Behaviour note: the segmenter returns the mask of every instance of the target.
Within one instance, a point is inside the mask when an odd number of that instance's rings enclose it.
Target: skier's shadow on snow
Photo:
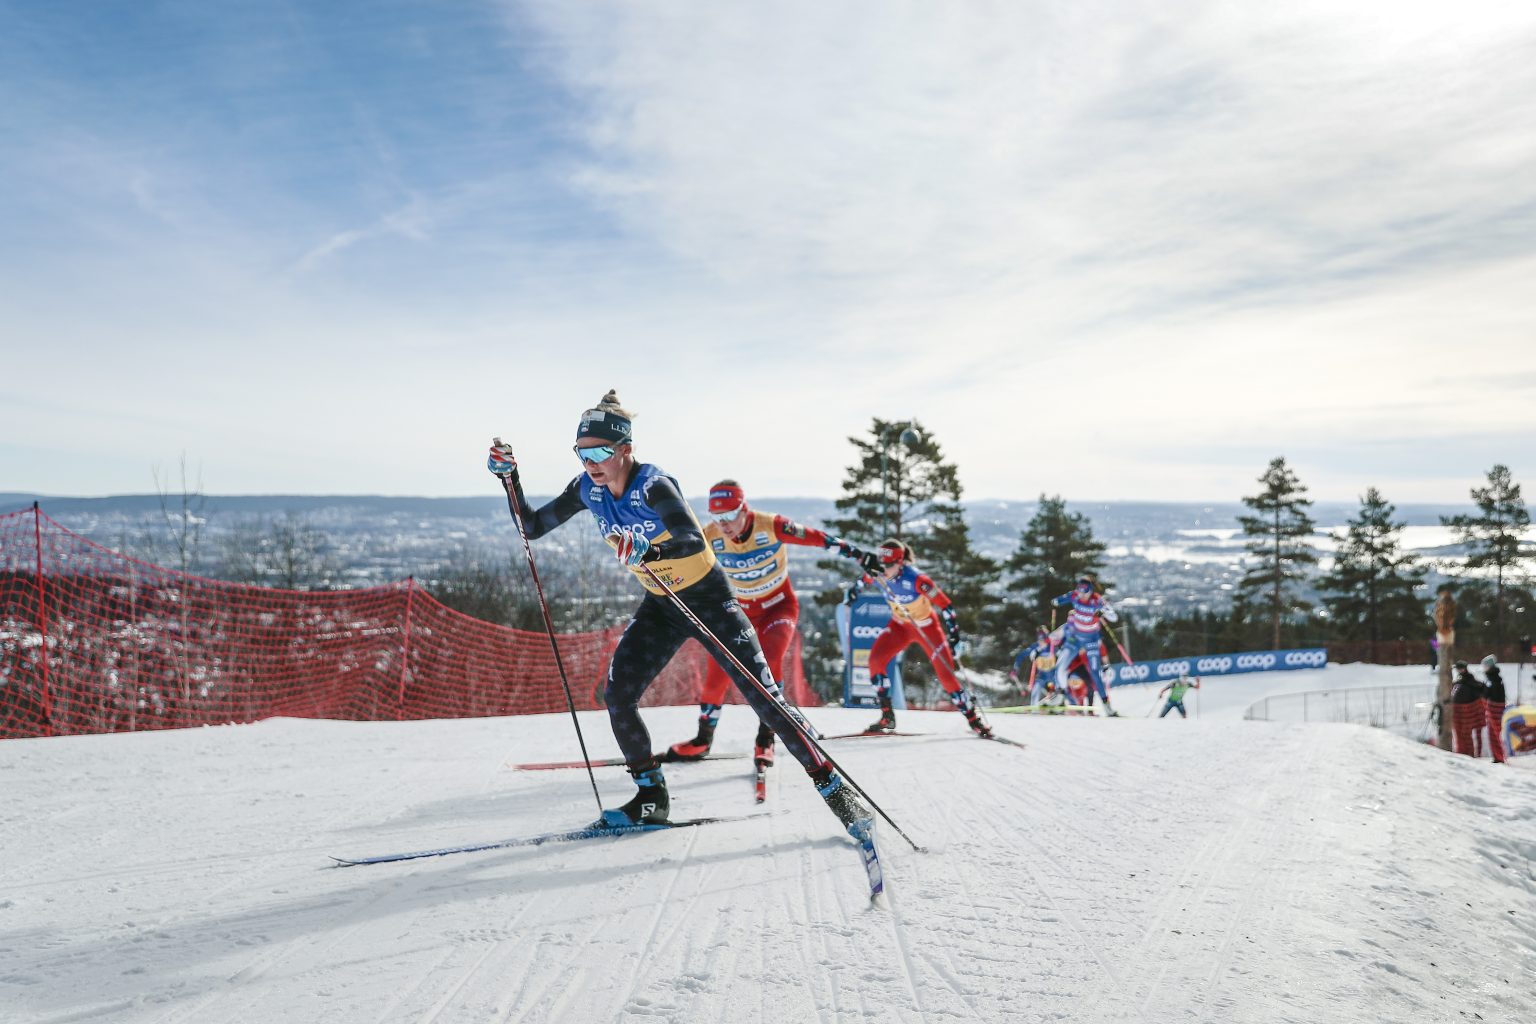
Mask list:
[[[579,769],[559,772],[514,772],[505,788],[469,796],[463,795],[416,803],[391,815],[336,826],[333,830],[338,835],[353,833],[389,840],[402,833],[414,832],[420,837],[423,828],[441,823],[453,826],[475,821],[497,821],[514,830],[517,822],[554,820],[574,827],[592,819],[592,787],[585,773]],[[738,797],[745,795],[749,776],[716,768],[717,774],[708,775],[704,765],[668,765],[675,815],[685,802],[690,806],[689,814],[728,813],[717,809],[722,797],[733,806],[742,806]],[[634,787],[622,767],[597,767],[597,784],[608,805],[619,805],[633,795]],[[418,845],[449,845],[449,841],[428,839]]]

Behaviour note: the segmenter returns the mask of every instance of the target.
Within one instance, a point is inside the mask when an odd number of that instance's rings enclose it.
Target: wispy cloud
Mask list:
[[[1526,174],[1536,147],[1528,116],[1536,107],[1536,18],[1492,2],[1459,9],[1447,24],[1386,4],[1366,18],[1323,3],[1267,9],[1203,3],[1143,7],[1091,2],[1073,5],[776,5],[747,10],[709,5],[536,4],[539,24],[559,41],[566,83],[591,104],[588,137],[594,157],[583,183],[636,226],[724,275],[772,276],[901,292],[915,282],[921,296],[1080,285],[1121,307],[1140,301],[1223,302],[1351,275],[1394,272],[1445,250],[1456,259],[1500,254],[1479,247],[1486,227],[1502,222],[1506,240],[1530,239],[1535,192]]]

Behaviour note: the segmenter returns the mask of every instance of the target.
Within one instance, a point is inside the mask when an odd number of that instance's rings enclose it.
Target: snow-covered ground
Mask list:
[[[781,762],[770,785],[769,817],[682,831],[358,868],[331,868],[326,855],[376,853],[546,831],[592,819],[597,806],[585,771],[516,771],[511,763],[577,757],[568,716],[391,724],[276,720],[245,727],[0,743],[0,1022],[99,1021],[138,1024],[485,1022],[1349,1021],[1531,1021],[1536,1005],[1536,756],[1505,767],[1454,757],[1367,727],[1243,722],[1242,711],[1259,696],[1288,690],[1428,681],[1427,669],[1333,668],[1211,681],[1192,721],[1145,719],[1155,687],[1117,690],[1120,720],[996,717],[999,729],[1029,745],[1023,750],[971,738],[955,713],[904,713],[901,726],[925,736],[832,741],[833,752],[927,851],[915,852],[888,828],[882,834],[889,896],[871,906],[854,849],[798,770]],[[748,761],[724,760],[669,768],[675,815],[753,813]],[[691,708],[648,710],[658,746],[692,732]],[[746,750],[751,738],[748,712],[728,707],[716,750]],[[812,718],[831,732],[863,726],[870,712],[817,709]],[[582,716],[593,756],[615,753],[602,714]],[[599,768],[596,779],[609,804],[631,793],[622,769]]]

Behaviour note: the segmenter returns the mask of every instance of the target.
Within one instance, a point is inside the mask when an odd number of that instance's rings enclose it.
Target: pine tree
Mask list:
[[[1392,521],[1396,509],[1372,486],[1362,498],[1358,518],[1348,520],[1347,532],[1338,545],[1333,566],[1320,582],[1338,638],[1346,640],[1366,639],[1370,645],[1371,661],[1377,658],[1377,645],[1382,637],[1422,636],[1430,626],[1424,601],[1416,591],[1423,587],[1426,568],[1418,565],[1415,556],[1403,550],[1401,533],[1406,524]]]
[[[874,417],[868,437],[848,437],[858,453],[843,482],[843,496],[834,503],[843,517],[829,521],[828,526],[839,535],[871,548],[888,538],[907,539],[910,533],[933,514],[950,516],[958,506],[961,491],[956,468],[943,460],[942,451],[930,433],[915,421],[886,421]]]
[[[1042,493],[1037,511],[1021,533],[1018,546],[1003,565],[1004,573],[1011,577],[1006,584],[1006,590],[1023,595],[1021,614],[1028,620],[1043,623],[1050,614],[1052,599],[1073,589],[1076,579],[1085,574],[1096,574],[1103,565],[1106,546],[1094,538],[1091,524],[1083,514],[1067,511],[1065,502],[1060,496],[1048,497]],[[1107,590],[1110,585],[1100,580],[1100,589]]]
[[[1479,514],[1442,517],[1442,524],[1454,530],[1469,551],[1463,567],[1470,571],[1493,568],[1493,622],[1495,642],[1502,647],[1504,639],[1505,606],[1508,602],[1510,585],[1519,585],[1521,563],[1526,556],[1521,549],[1522,538],[1530,523],[1530,515],[1521,496],[1520,485],[1513,482],[1510,470],[1500,463],[1487,473],[1488,487],[1470,489]]]
[[[868,550],[891,537],[913,545],[920,568],[930,574],[955,604],[963,632],[973,637],[987,601],[986,586],[998,578],[998,565],[973,549],[961,502],[962,490],[956,467],[944,459],[943,452],[933,435],[917,421],[888,421],[874,417],[868,436],[848,438],[858,451],[855,463],[849,467],[843,483],[843,496],[834,503],[843,516],[827,522],[828,529]],[[828,562],[824,566],[846,572],[847,562]]]
[[[1282,457],[1276,457],[1259,480],[1264,489],[1260,494],[1241,499],[1256,515],[1238,517],[1245,534],[1252,539],[1246,548],[1258,563],[1247,570],[1238,588],[1238,605],[1242,617],[1250,621],[1269,619],[1272,627],[1272,647],[1278,650],[1281,646],[1281,626],[1288,613],[1310,610],[1312,604],[1294,595],[1295,585],[1306,577],[1305,567],[1316,563],[1317,559],[1307,540],[1315,531],[1315,524],[1305,510],[1313,503],[1303,496],[1306,490]]]

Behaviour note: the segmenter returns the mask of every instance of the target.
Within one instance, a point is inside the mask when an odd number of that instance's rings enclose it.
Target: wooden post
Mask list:
[[[1454,659],[1454,625],[1457,608],[1449,583],[1441,586],[1433,613],[1439,646],[1437,668],[1438,672],[1437,703],[1440,711],[1437,745],[1443,751],[1452,751],[1452,730],[1450,698],[1452,686],[1452,667]]]

